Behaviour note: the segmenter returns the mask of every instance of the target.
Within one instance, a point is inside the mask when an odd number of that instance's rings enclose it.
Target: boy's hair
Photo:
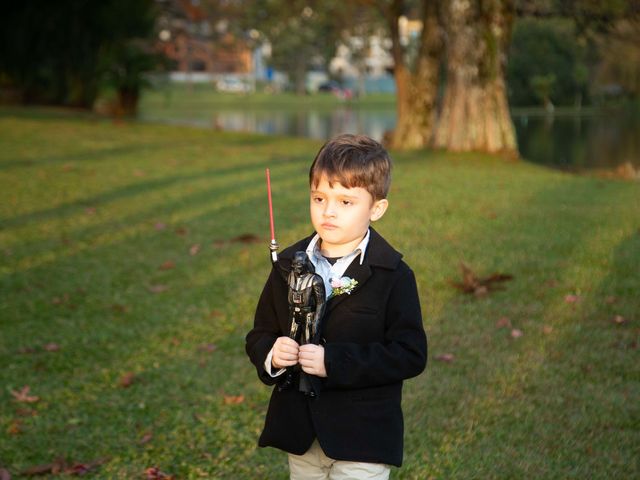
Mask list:
[[[381,144],[367,136],[363,135],[342,134],[328,141],[321,147],[311,166],[309,174],[309,183],[311,187],[317,187],[323,174],[327,176],[330,185],[337,181],[347,188],[360,187],[366,189],[372,196],[374,201],[386,198],[390,187],[392,163],[388,153]]]

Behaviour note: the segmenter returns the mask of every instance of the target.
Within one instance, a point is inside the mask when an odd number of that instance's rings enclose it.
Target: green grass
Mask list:
[[[180,478],[288,478],[284,453],[255,447],[271,391],[259,382],[244,353],[244,336],[251,326],[253,310],[269,268],[264,167],[271,167],[278,239],[283,246],[309,233],[306,174],[319,143],[310,140],[227,133],[153,125],[117,124],[48,110],[0,110],[0,463],[18,479],[20,470],[63,456],[76,463],[108,458],[93,474],[93,478],[143,478],[145,468],[155,466]],[[403,403],[406,420],[405,464],[392,478],[634,478],[639,476],[640,374],[638,344],[640,333],[640,189],[637,183],[567,175],[521,162],[509,163],[489,157],[422,152],[392,153],[396,163],[388,213],[376,228],[403,253],[417,274],[431,354],[426,373],[406,383]],[[504,290],[478,298],[461,295],[447,281],[459,277],[458,264],[462,259],[480,274],[507,272],[515,277]],[[17,402],[11,393],[27,385],[40,400],[30,404]],[[516,339],[495,323],[504,316],[524,335]],[[246,244],[229,241],[246,232],[260,237],[260,243]],[[128,389],[119,384],[129,371],[136,375]],[[443,353],[455,355],[452,363],[435,360]],[[241,396],[243,402],[225,404],[225,396]],[[58,344],[58,352],[42,349],[48,343]],[[566,303],[566,295],[579,295],[578,302]],[[617,314],[627,320],[623,325],[611,321]],[[175,268],[160,268],[170,260]]]

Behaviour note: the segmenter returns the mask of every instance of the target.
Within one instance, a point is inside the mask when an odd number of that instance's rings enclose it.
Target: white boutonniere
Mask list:
[[[358,281],[346,276],[344,276],[338,279],[331,279],[330,282],[332,289],[331,293],[330,298],[340,295],[345,294],[350,294],[355,288],[358,284]]]

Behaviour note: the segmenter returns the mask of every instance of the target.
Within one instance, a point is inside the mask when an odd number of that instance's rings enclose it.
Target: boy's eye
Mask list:
[[[321,203],[323,200],[323,198],[321,197],[312,197],[312,200],[316,203]]]
[[[353,202],[349,200],[343,200],[342,203],[343,205],[348,206],[353,204]]]

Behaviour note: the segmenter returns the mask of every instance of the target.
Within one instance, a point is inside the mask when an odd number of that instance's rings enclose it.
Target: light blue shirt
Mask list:
[[[351,263],[360,255],[359,263],[363,263],[366,250],[370,237],[370,230],[368,229],[364,238],[357,246],[353,252],[337,260],[333,266],[321,253],[319,242],[320,238],[317,233],[307,247],[306,252],[316,271],[323,279],[325,286],[325,291],[327,299],[332,293],[331,279],[336,278],[341,278]],[[286,369],[281,369],[275,372],[272,371],[272,367],[273,347],[265,358],[264,367],[267,373],[273,377],[276,377],[284,373]]]
[[[321,276],[324,281],[326,295],[327,299],[331,294],[332,289],[331,284],[331,279],[340,279],[344,274],[351,263],[359,256],[359,263],[363,263],[366,250],[370,237],[370,230],[368,229],[366,234],[362,241],[358,244],[353,252],[339,259],[332,265],[322,254],[320,250],[320,238],[317,233],[307,247],[306,252],[315,269],[315,273]]]

